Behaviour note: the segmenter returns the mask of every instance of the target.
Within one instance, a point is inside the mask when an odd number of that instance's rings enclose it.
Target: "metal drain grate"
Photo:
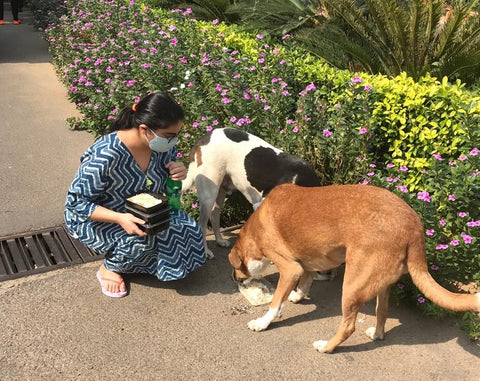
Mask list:
[[[12,236],[4,237],[0,239],[0,281],[13,279],[33,274],[45,272],[68,266],[89,262],[95,260],[101,259],[103,256],[97,254],[78,241],[75,240],[70,237],[63,226]]]

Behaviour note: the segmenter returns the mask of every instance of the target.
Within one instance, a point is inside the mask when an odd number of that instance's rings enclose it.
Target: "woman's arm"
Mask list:
[[[140,236],[145,236],[148,234],[139,228],[137,224],[144,224],[144,221],[140,219],[129,213],[122,213],[111,210],[102,206],[97,206],[93,212],[90,216],[90,219],[95,221],[111,223],[115,223],[121,226],[125,230],[127,234],[136,234]]]

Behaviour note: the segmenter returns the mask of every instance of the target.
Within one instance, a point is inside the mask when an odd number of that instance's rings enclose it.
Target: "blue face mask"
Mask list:
[[[167,152],[177,144],[178,140],[178,136],[174,136],[174,137],[169,139],[156,135],[154,131],[150,130],[155,136],[156,137],[149,141],[149,146],[152,151],[159,152]],[[148,141],[148,139],[145,135],[146,140]]]

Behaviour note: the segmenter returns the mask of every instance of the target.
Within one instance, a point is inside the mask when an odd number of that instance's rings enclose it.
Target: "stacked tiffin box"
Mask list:
[[[126,203],[127,212],[145,221],[144,225],[139,223],[139,227],[148,234],[152,235],[169,228],[170,224],[170,207],[168,203],[168,198],[160,194],[147,190],[143,190],[127,198]]]

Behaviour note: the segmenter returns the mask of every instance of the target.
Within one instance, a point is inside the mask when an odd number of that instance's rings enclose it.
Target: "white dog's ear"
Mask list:
[[[232,248],[228,256],[230,262],[233,268],[238,270],[239,269],[241,268],[242,262],[239,256],[238,255],[236,248]]]

